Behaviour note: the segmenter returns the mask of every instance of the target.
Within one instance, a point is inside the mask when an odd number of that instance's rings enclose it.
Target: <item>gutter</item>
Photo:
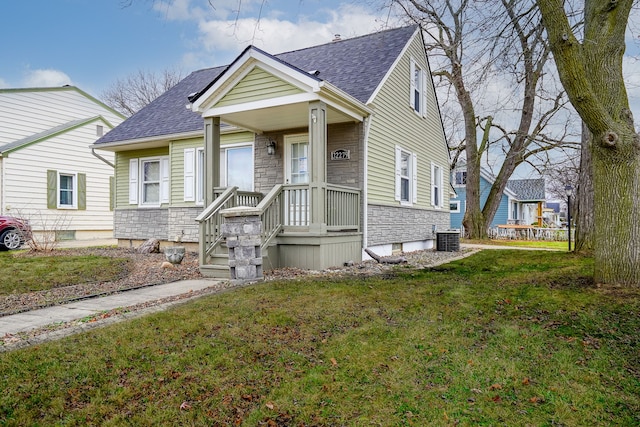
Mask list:
[[[95,148],[93,147],[91,147],[91,152],[94,156],[102,161],[114,169],[115,169],[115,165],[111,162],[95,152]]]

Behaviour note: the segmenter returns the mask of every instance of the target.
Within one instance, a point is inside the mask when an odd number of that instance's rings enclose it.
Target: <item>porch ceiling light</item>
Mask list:
[[[275,140],[271,139],[269,139],[266,145],[267,149],[267,154],[270,155],[274,155],[276,151],[276,144]]]

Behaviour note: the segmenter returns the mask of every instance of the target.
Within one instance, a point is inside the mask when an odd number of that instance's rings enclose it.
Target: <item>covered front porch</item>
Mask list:
[[[314,227],[311,221],[313,206],[310,196],[311,189],[309,185],[278,184],[267,194],[240,191],[235,187],[215,189],[214,193],[216,198],[198,217],[200,237],[199,241],[200,267],[203,275],[211,277],[228,277],[229,271],[228,249],[222,232],[225,219],[222,215],[224,211],[240,207],[249,208],[242,210],[245,215],[258,217],[261,225],[257,257],[262,258],[262,267],[266,270],[288,266],[309,269],[320,269],[339,264],[347,260],[359,259],[362,246],[362,235],[360,231],[361,205],[360,190],[353,188],[328,184],[322,190],[325,199],[324,209],[316,215],[322,222]]]
[[[314,74],[287,67],[261,51],[248,49],[221,78],[192,99],[192,109],[201,113],[204,120],[204,211],[198,216],[200,263],[203,274],[210,276],[227,276],[229,265],[223,234],[224,210],[243,206],[247,215],[258,217],[261,224],[260,241],[256,250],[265,270],[287,266],[309,269],[320,269],[352,260],[360,260],[362,255],[363,189],[365,180],[364,151],[367,122],[370,112],[365,105],[316,78]],[[231,128],[251,131],[255,134],[252,171],[254,178],[253,191],[242,191],[232,185],[222,189],[220,178],[221,133]]]

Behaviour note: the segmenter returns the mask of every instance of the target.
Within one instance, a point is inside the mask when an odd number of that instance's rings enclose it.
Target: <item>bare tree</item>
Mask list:
[[[571,129],[567,124],[566,99],[561,89],[554,87],[554,78],[543,79],[550,72],[548,62],[550,52],[543,36],[543,27],[533,1],[503,0],[499,1],[439,0],[435,1],[393,0],[411,20],[420,24],[426,35],[426,48],[435,60],[434,75],[445,81],[450,87],[464,126],[461,140],[449,142],[455,158],[463,151],[466,164],[466,210],[463,222],[467,236],[474,238],[485,238],[509,179],[517,167],[524,163],[538,164],[550,150],[566,144],[571,138]],[[485,204],[480,203],[480,171],[482,163],[497,156],[501,164]],[[488,82],[501,82],[501,87],[490,89]]]
[[[104,102],[108,105],[126,116],[130,116],[151,102],[179,82],[182,78],[181,73],[177,71],[168,69],[158,74],[148,71],[141,70],[122,79],[118,79],[113,83],[103,92],[101,96]]]
[[[629,286],[640,286],[640,193],[640,135],[636,132],[623,76],[622,62],[626,46],[625,35],[634,0],[585,0],[581,3],[584,26],[582,34],[577,33],[571,25],[569,5],[563,0],[535,0],[541,12],[560,78],[571,102],[592,135],[589,150],[592,164],[593,188],[595,280],[599,283]]]

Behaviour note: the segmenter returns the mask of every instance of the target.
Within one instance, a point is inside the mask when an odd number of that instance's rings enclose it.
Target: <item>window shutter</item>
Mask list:
[[[115,192],[115,179],[112,175],[109,178],[109,210],[112,211],[114,210]]]
[[[417,198],[418,187],[417,182],[418,169],[417,162],[417,157],[416,153],[411,155],[412,161],[412,203],[417,203],[418,199]]]
[[[47,209],[57,209],[57,179],[58,179],[56,170],[47,170]]]
[[[421,112],[423,117],[427,117],[427,73],[423,71],[421,74],[422,74],[422,91],[421,95],[422,97],[422,101]]]
[[[431,205],[435,207],[435,166],[432,162],[431,165],[431,197],[430,195],[431,201]]]
[[[397,145],[395,148],[395,200],[400,202],[401,198],[401,150]]]
[[[86,188],[86,174],[82,173],[78,173],[77,178],[78,182],[77,183],[78,192],[77,197],[77,206],[78,210],[86,210],[86,197],[87,193]]]
[[[415,89],[416,91],[415,82],[415,74],[416,66],[415,62],[413,58],[411,58],[410,61],[410,98],[409,96],[410,102],[410,106],[415,109]]]
[[[161,203],[169,203],[170,199],[169,194],[169,159],[165,157],[160,160],[160,165],[161,181],[160,185],[161,195]]]
[[[442,207],[444,206],[444,188],[443,173],[443,169],[441,166],[439,169],[438,167],[439,173],[439,206]]]
[[[189,148],[184,150],[184,201],[195,201],[195,148]]]
[[[130,159],[129,170],[129,204],[138,204],[138,192],[139,188],[138,184],[139,174],[138,168],[139,166],[138,159]]]

